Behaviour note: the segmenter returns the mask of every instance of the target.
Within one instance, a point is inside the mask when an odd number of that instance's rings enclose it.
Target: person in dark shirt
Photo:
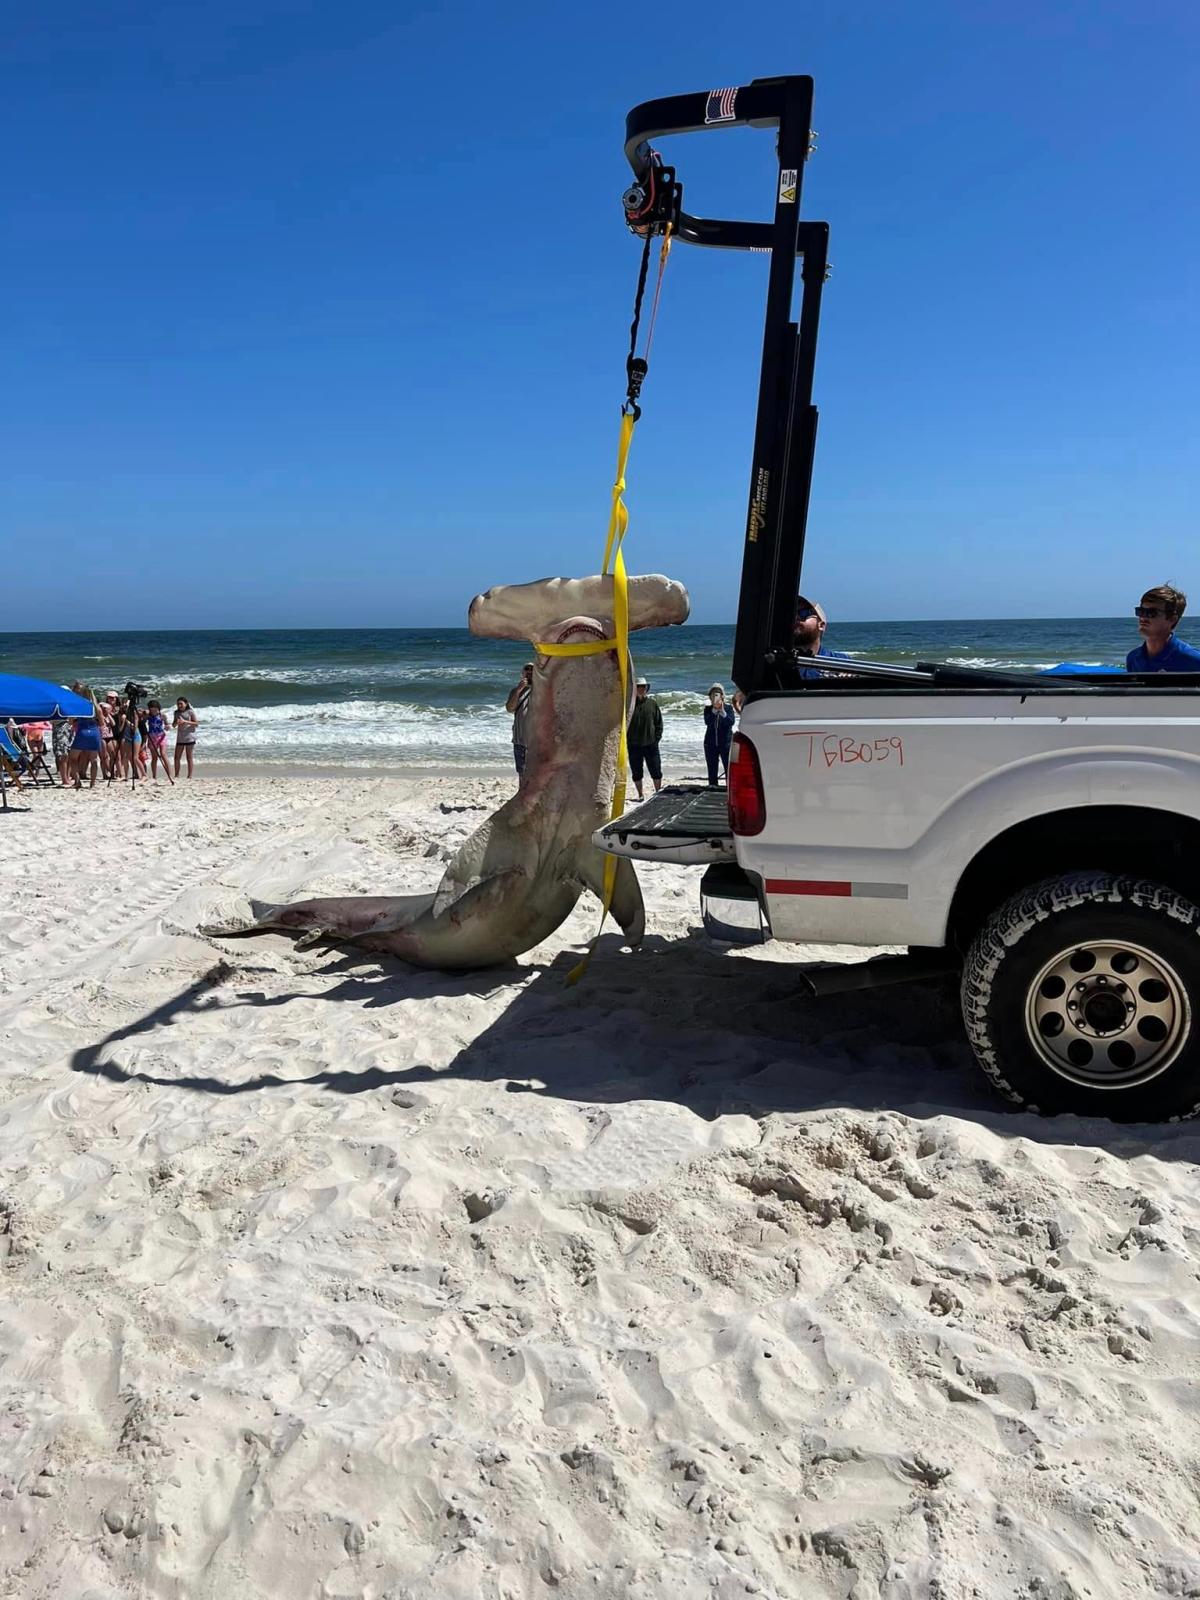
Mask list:
[[[718,767],[723,768],[728,782],[728,761],[736,718],[733,706],[726,702],[724,686],[715,682],[709,689],[709,703],[702,709],[705,724],[704,749],[708,773],[708,788],[718,788]]]
[[[793,628],[793,645],[796,657],[825,658],[841,660],[849,659],[842,653],[825,648],[824,637],[827,627],[826,613],[819,603],[810,601],[802,595],[797,597],[795,617]],[[818,666],[806,667],[797,658],[796,665],[796,676],[800,678],[819,678],[823,675]]]
[[[513,716],[512,739],[514,762],[520,785],[524,781],[534,664],[528,661],[523,667],[521,678],[508,694],[505,710]]]
[[[635,702],[630,715],[627,731],[627,746],[631,773],[639,800],[643,799],[644,769],[649,771],[656,794],[662,789],[662,768],[659,748],[663,733],[663,720],[658,701],[650,696],[648,679],[639,676],[635,685]]]
[[[1143,642],[1127,655],[1127,670],[1132,673],[1200,673],[1200,650],[1176,639],[1175,630],[1186,611],[1187,597],[1183,592],[1169,585],[1160,585],[1145,592],[1139,605],[1134,608]]]

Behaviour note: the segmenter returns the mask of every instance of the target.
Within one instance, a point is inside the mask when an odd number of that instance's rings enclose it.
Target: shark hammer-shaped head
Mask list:
[[[476,636],[530,641],[551,640],[556,626],[570,619],[587,618],[611,623],[613,608],[613,577],[597,575],[579,579],[549,578],[523,584],[496,586],[473,598],[468,613],[469,630]],[[684,585],[659,574],[632,576],[628,581],[629,627],[633,630],[684,623],[691,605]]]

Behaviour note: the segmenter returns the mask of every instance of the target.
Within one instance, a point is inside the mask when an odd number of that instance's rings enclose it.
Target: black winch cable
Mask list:
[[[645,236],[636,289],[633,316],[630,328],[630,347],[627,359],[627,394],[622,410],[636,421],[641,415],[640,394],[648,369],[648,362],[659,305],[665,268],[670,249],[671,227],[669,222],[663,230],[658,272],[647,332],[645,355],[640,357],[636,354],[653,235],[648,232]]]

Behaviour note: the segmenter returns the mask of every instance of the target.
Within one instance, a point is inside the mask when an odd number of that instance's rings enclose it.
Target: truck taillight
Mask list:
[[[734,835],[751,836],[762,832],[766,819],[765,800],[759,760],[755,747],[747,737],[739,732],[734,735],[730,755],[728,773],[728,804],[730,825]]]

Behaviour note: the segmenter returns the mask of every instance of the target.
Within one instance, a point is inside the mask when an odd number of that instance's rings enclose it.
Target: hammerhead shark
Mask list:
[[[536,646],[613,638],[613,579],[599,575],[579,579],[555,578],[491,588],[471,601],[467,624],[476,636],[530,641],[535,651],[524,776],[520,789],[460,846],[434,892],[418,895],[311,899],[279,905],[250,901],[250,918],[205,932],[224,935],[278,928],[382,951],[422,967],[469,969],[500,963],[533,948],[561,925],[586,887],[602,898],[606,856],[592,843],[591,834],[609,819],[615,782],[621,724],[630,708],[622,699],[617,650],[565,657],[540,653]],[[659,574],[628,579],[629,630],[684,623],[690,610],[685,587]],[[639,944],[644,932],[644,906],[633,864],[619,858],[610,910],[631,945]],[[625,678],[632,693],[632,661]]]

